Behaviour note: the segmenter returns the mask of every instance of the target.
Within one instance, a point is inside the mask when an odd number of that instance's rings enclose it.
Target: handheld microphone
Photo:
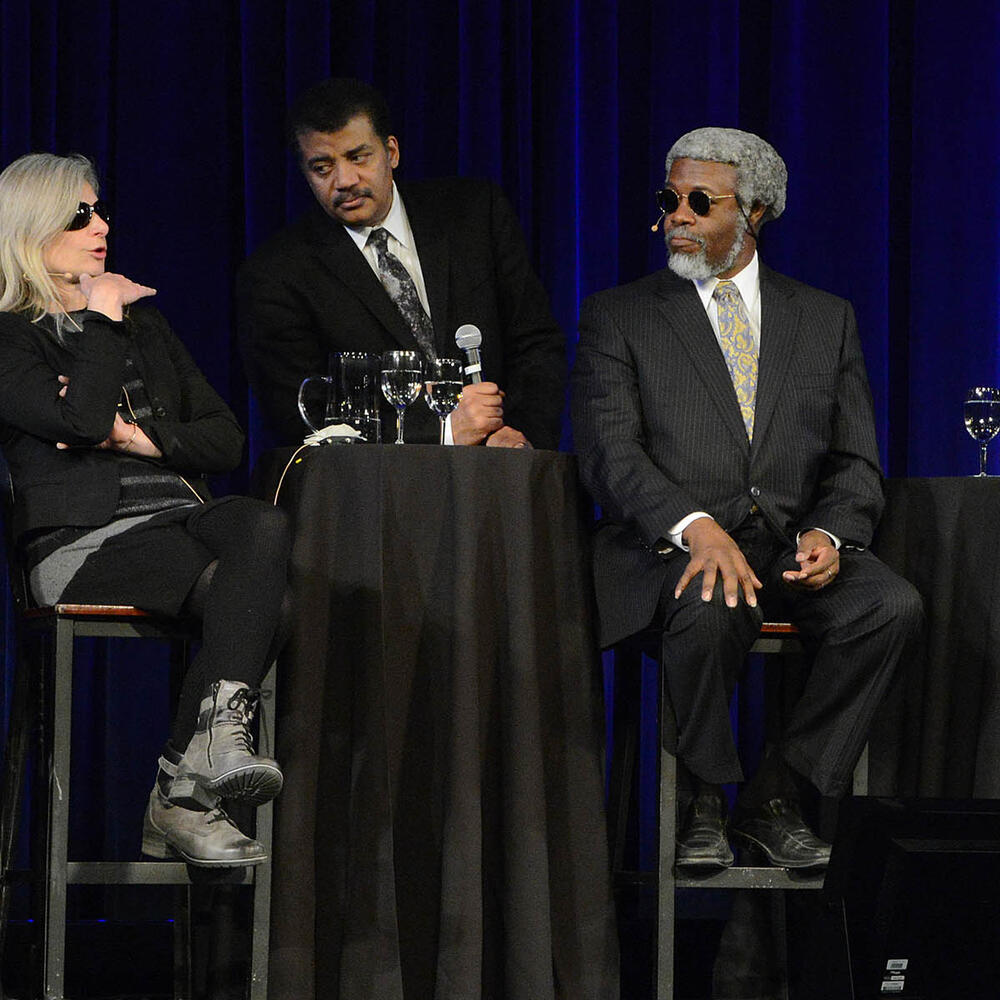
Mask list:
[[[481,375],[482,369],[479,348],[482,342],[482,334],[477,326],[470,324],[464,324],[457,329],[455,336],[456,345],[462,350],[466,357],[465,373],[473,384],[481,383],[482,379]]]
[[[660,227],[660,223],[664,220],[666,213],[664,210],[656,221],[650,228],[651,232],[656,233]]]

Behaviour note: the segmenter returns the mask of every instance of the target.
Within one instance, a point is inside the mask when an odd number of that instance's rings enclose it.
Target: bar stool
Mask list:
[[[674,1000],[675,925],[675,890],[686,889],[816,890],[823,888],[825,873],[793,873],[778,867],[737,865],[717,872],[678,875],[675,869],[677,822],[677,768],[675,756],[662,748],[662,739],[658,739],[658,789],[657,802],[658,836],[656,873],[629,873],[624,870],[624,845],[638,742],[638,728],[626,723],[621,739],[616,735],[609,803],[609,817],[614,820],[612,863],[616,880],[655,884],[657,896],[657,922],[654,980],[657,1000]],[[789,623],[765,622],[750,652],[769,655],[801,654],[802,648],[797,628]],[[868,775],[868,750],[866,746],[855,769],[853,791],[855,795],[867,795]],[[634,638],[627,652],[647,650],[655,634],[651,631]],[[776,914],[783,930],[783,895],[776,898]]]
[[[45,1000],[64,1000],[67,887],[71,885],[170,885],[184,887],[174,925],[174,1000],[191,997],[189,920],[191,880],[187,865],[179,861],[79,861],[68,858],[72,715],[75,642],[82,637],[159,639],[171,643],[172,656],[183,674],[190,642],[198,637],[195,622],[160,617],[131,606],[75,605],[31,607],[25,579],[12,555],[9,531],[5,531],[12,588],[17,606],[18,656],[4,764],[2,805],[0,809],[0,951],[2,955],[13,880],[12,861],[19,823],[21,793],[32,729],[41,734],[33,794],[39,805],[31,852],[35,926],[39,938],[37,978]],[[248,993],[250,1000],[266,1000],[271,876],[271,860],[258,866],[198,873],[198,881],[253,885],[250,971]],[[259,753],[273,757],[273,728],[264,717],[264,704],[274,703],[275,669],[272,664],[261,686]],[[257,808],[255,835],[271,856],[273,805],[269,802]],[[27,654],[37,638],[46,654],[38,665]],[[9,527],[10,480],[0,485],[6,503],[4,526]]]

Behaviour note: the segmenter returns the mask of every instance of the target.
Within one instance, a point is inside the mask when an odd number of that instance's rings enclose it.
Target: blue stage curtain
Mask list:
[[[967,387],[1000,380],[997,331],[1000,260],[1000,73],[1000,7],[988,0],[968,0],[956,9],[922,0],[846,0],[838,4],[788,0],[727,0],[695,6],[657,0],[441,0],[416,4],[397,0],[340,5],[315,0],[142,3],[125,0],[5,0],[0,7],[0,162],[33,150],[82,151],[97,160],[114,213],[109,266],[160,289],[156,300],[251,434],[247,466],[222,487],[244,488],[249,465],[266,445],[238,358],[231,300],[233,274],[245,254],[305,206],[309,197],[283,136],[283,110],[301,87],[329,74],[366,76],[384,90],[394,110],[403,176],[486,175],[499,181],[518,210],[532,255],[573,352],[579,300],[590,292],[639,277],[664,263],[662,237],[649,233],[665,150],[681,132],[705,124],[742,126],[770,138],[789,164],[788,212],[765,229],[760,253],[771,266],[853,300],[869,365],[883,458],[891,475],[965,475],[976,469],[976,449],[961,425],[961,403]],[[120,745],[141,746],[152,762],[165,724],[147,725],[147,708],[131,699],[108,710]],[[101,727],[105,692],[94,682],[91,725]],[[6,637],[4,703],[9,696],[11,656]]]

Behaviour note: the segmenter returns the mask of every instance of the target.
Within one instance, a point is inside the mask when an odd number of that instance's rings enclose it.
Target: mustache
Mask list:
[[[690,230],[688,226],[676,226],[670,229],[664,231],[664,239],[668,244],[671,239],[676,236],[689,240],[698,244],[703,251],[706,246],[706,242],[704,238],[694,234]]]
[[[361,197],[372,197],[372,192],[370,188],[353,188],[349,190],[340,192],[335,197],[333,201],[333,206],[338,207],[345,202],[351,200]]]

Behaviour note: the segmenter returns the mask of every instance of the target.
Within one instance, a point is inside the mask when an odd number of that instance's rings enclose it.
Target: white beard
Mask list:
[[[664,235],[669,254],[668,266],[672,272],[682,278],[697,281],[702,281],[726,272],[732,268],[743,248],[746,235],[744,228],[739,231],[731,247],[723,259],[717,262],[710,262],[707,257],[704,241],[681,228],[666,231]],[[675,235],[680,235],[687,239],[693,240],[699,244],[700,250],[694,253],[670,252],[670,239]]]

